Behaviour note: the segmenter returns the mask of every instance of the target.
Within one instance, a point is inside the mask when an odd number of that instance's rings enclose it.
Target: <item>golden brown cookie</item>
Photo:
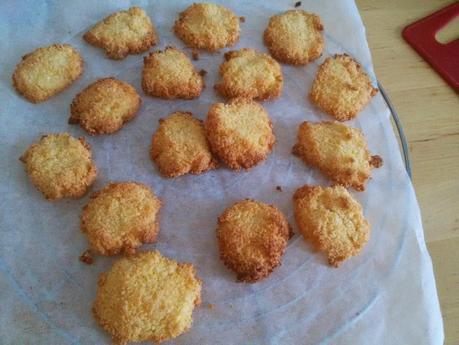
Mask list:
[[[84,34],[83,38],[89,43],[97,47],[104,49],[106,54],[109,58],[118,60],[124,58],[130,54],[139,54],[146,51],[158,42],[158,38],[153,25],[149,17],[144,10],[138,7],[132,7],[127,10],[116,12],[108,16],[99,22],[90,30]]]
[[[70,107],[71,115],[69,119],[69,123],[74,124],[80,124],[90,135],[101,134],[110,134],[120,129],[123,125],[134,117],[139,109],[141,104],[141,99],[134,87],[127,83],[113,78],[104,78],[96,81],[88,86],[75,97]]]
[[[251,99],[262,100],[277,98],[280,94],[283,86],[283,78],[280,65],[272,58],[267,54],[261,53],[249,48],[245,48],[238,51],[232,51],[225,54],[225,62],[221,65],[219,70],[221,77],[221,81],[215,85],[215,89],[224,97],[231,98],[242,97]]]
[[[210,51],[215,51],[219,49],[234,45],[239,39],[239,18],[230,10],[223,6],[211,3],[195,3],[179,14],[179,19],[175,21],[174,30],[175,34],[190,48],[202,49]]]
[[[236,203],[226,209],[218,219],[218,226],[217,233],[220,255],[225,265],[236,273],[238,280],[253,283],[268,276],[281,262],[289,237],[289,225],[285,217],[276,207],[257,201],[247,199]]]
[[[178,98],[185,99],[191,99],[199,97],[204,86],[204,80],[192,64],[189,58],[181,51],[172,47],[168,47],[163,51],[157,51],[144,58],[144,67],[142,73],[142,87],[145,93],[151,96],[167,99],[174,99]]]
[[[344,121],[349,120],[357,116],[358,112],[365,106],[378,91],[378,89],[374,88],[368,75],[362,69],[359,63],[346,54],[342,54],[327,58],[319,68],[311,89],[309,96],[311,101],[324,111],[333,116],[340,121]]]
[[[366,219],[363,217],[361,205],[353,198],[343,186],[325,187],[305,185],[297,190],[293,196],[295,217],[298,226],[300,231],[306,240],[310,241],[317,249],[324,252],[328,257],[329,264],[333,266],[338,267],[340,263],[350,257],[358,254],[369,239],[370,226]]]
[[[299,65],[304,65],[316,59],[321,56],[324,46],[324,41],[322,33],[323,27],[320,17],[314,14],[306,12],[302,10],[290,10],[278,15],[276,15],[270,18],[268,26],[264,33],[264,41],[272,56],[277,60],[286,64]]]
[[[179,263],[163,256],[157,251],[142,252],[135,255],[118,259],[108,272],[102,273],[99,278],[97,295],[93,305],[93,313],[99,325],[112,336],[114,343],[119,344],[146,341],[157,343],[177,337],[191,328],[193,309],[201,302],[201,281],[196,275],[193,265],[188,263]]]
[[[92,194],[89,202],[83,209],[81,216],[81,231],[85,233],[92,249],[102,255],[114,255],[121,252],[132,253],[142,244],[155,242],[159,229],[159,217],[158,213],[162,203],[151,191],[148,187],[140,183],[132,182],[122,182],[120,183],[110,183],[101,190]]]
[[[382,164],[382,159],[378,156],[371,156],[364,136],[361,130],[347,126],[337,122],[324,122],[314,123],[305,121],[299,126],[298,137],[298,142],[293,148],[293,153],[297,155],[307,164],[316,167],[335,182],[346,187],[352,187],[356,190],[363,191],[365,187],[366,182],[370,176],[371,168],[379,168]]]
[[[170,178],[175,177],[189,173],[194,174],[199,174],[215,168],[217,164],[210,151],[206,137],[204,127],[201,120],[194,118],[191,113],[185,112],[177,112],[172,114],[165,119],[160,120],[160,124],[154,136],[153,134],[150,154],[151,158],[155,163],[162,175]]]
[[[24,164],[32,183],[44,196],[47,200],[56,200],[67,197],[78,198],[84,195],[89,186],[94,182],[97,172],[96,166],[92,160],[92,156],[90,147],[83,138],[76,139],[67,133],[43,135],[37,143],[31,145],[20,158]]]
[[[214,104],[210,107],[205,124],[207,136],[211,149],[216,156],[227,164],[231,169],[238,170],[241,168],[249,169],[265,159],[271,151],[275,141],[275,137],[272,128],[272,124],[267,112],[260,104],[251,100],[236,98],[226,104],[220,103]]]
[[[50,46],[39,48],[28,54],[23,56],[22,61],[17,65],[12,78],[15,89],[29,101],[35,103],[42,102],[62,91],[80,77],[83,72],[83,59],[77,50],[68,44],[55,44]]]

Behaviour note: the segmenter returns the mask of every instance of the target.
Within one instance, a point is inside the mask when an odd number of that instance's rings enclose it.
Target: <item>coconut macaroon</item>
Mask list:
[[[325,187],[305,185],[297,190],[293,197],[295,218],[300,231],[305,240],[309,241],[319,250],[323,252],[327,255],[329,264],[333,266],[338,267],[340,263],[350,257],[358,254],[362,249],[369,239],[370,227],[368,221],[363,217],[361,205],[353,198],[345,188],[341,186]]]
[[[184,52],[172,47],[168,47],[163,51],[156,51],[144,58],[144,67],[142,73],[142,87],[145,93],[151,96],[167,99],[174,99],[178,98],[185,99],[191,99],[199,97],[204,86],[204,82],[203,78],[195,68]]]
[[[93,306],[93,312],[96,320],[100,326],[112,336],[114,343],[119,344],[146,341],[157,343],[174,338],[189,330],[192,323],[192,313],[195,307],[201,303],[201,281],[196,275],[193,265],[188,263],[179,263],[163,256],[157,251],[139,253],[133,256],[124,257],[116,261],[108,272],[103,273],[99,276],[98,289]]]
[[[150,154],[151,158],[155,163],[162,175],[169,178],[175,177],[189,173],[194,174],[200,174],[216,167],[217,163],[212,155],[206,138],[205,131],[202,121],[193,117],[191,113],[187,112],[176,112],[163,119],[159,120],[160,124],[152,139]]]
[[[131,7],[130,9],[113,13],[97,23],[94,27],[84,34],[83,38],[92,45],[104,49],[106,54],[109,58],[118,60],[123,59],[130,54],[139,54],[146,51],[158,42],[158,38],[153,25],[149,17],[144,10],[138,7]]]
[[[237,170],[241,168],[249,169],[265,159],[271,151],[276,140],[272,128],[272,124],[268,114],[264,108],[258,103],[254,101],[240,98],[236,98],[226,104],[220,103],[213,104],[209,110],[205,124],[207,136],[212,152],[232,169]]]
[[[155,242],[159,229],[159,217],[158,213],[161,206],[161,202],[148,187],[140,183],[132,182],[123,182],[119,183],[110,183],[101,190],[92,194],[89,201],[84,207],[81,216],[81,230],[86,236],[92,249],[102,255],[114,255],[120,253],[132,253],[142,244]]]
[[[210,51],[215,51],[225,47],[231,46],[236,43],[239,39],[240,30],[239,25],[239,18],[229,9],[223,6],[211,3],[195,3],[179,14],[179,19],[175,21],[174,32],[188,47]]]
[[[290,10],[278,15],[276,15],[270,18],[268,26],[264,33],[264,41],[272,56],[277,60],[286,64],[299,65],[304,65],[316,59],[321,56],[324,46],[324,41],[322,33],[323,27],[320,17],[314,14],[306,12],[302,10]]]
[[[75,97],[70,107],[71,114],[69,120],[69,124],[80,124],[90,135],[103,134],[110,134],[120,129],[123,125],[134,117],[140,108],[141,103],[141,99],[134,87],[127,83],[113,78],[104,78],[96,81],[88,86]]]
[[[268,55],[249,48],[245,48],[238,51],[232,51],[224,54],[225,62],[220,66],[219,70],[221,77],[221,81],[215,85],[215,89],[223,96],[229,98],[243,97],[258,100],[274,99],[280,95],[283,85],[283,78],[280,65],[272,57]]]
[[[66,133],[43,135],[37,143],[32,144],[20,158],[25,165],[26,171],[32,183],[44,196],[47,200],[56,200],[67,197],[76,198],[82,197],[88,188],[94,181],[96,177],[97,171],[96,167],[92,159],[92,154],[89,144],[82,138],[77,139]]]
[[[83,74],[83,59],[77,50],[70,45],[66,44],[55,44],[53,45],[39,48],[28,54],[22,57],[22,61],[17,65],[12,78],[15,89],[30,102],[37,103],[42,102],[62,91],[69,86]]]
[[[286,248],[289,237],[289,225],[285,217],[276,207],[254,200],[247,199],[238,202],[227,208],[218,219],[218,226],[217,233],[220,256],[225,265],[236,273],[238,280],[246,282],[253,283],[268,276],[280,263]]]
[[[307,164],[316,167],[335,182],[346,187],[352,187],[356,190],[363,191],[365,187],[366,182],[370,176],[372,168],[379,168],[382,164],[382,159],[377,155],[371,156],[367,146],[366,140],[361,130],[347,126],[337,122],[324,122],[314,123],[305,121],[299,126],[298,137],[298,142],[293,148],[293,153],[297,155]]]
[[[349,56],[345,54],[337,55],[327,58],[319,68],[311,89],[309,96],[311,101],[324,111],[340,121],[345,121],[354,118],[365,106],[378,91],[378,89],[373,87],[370,78],[362,69],[359,63]]]

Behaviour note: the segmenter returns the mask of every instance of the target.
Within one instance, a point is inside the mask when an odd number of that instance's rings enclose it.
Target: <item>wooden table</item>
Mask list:
[[[413,174],[413,181],[422,212],[425,236],[429,251],[432,257],[445,328],[445,345],[459,345],[459,94],[455,93],[401,37],[401,31],[406,25],[435,11],[451,3],[452,1],[434,0],[356,0],[366,28],[378,80],[382,83],[401,119],[409,143]]]

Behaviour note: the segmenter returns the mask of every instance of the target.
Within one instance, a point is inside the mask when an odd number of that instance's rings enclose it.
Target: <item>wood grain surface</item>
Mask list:
[[[413,174],[413,181],[422,212],[425,236],[433,262],[445,329],[445,345],[459,345],[459,94],[449,87],[443,80],[401,37],[401,31],[408,24],[448,5],[452,1],[428,0],[357,0],[357,4],[364,22],[378,80],[383,85],[400,117],[409,143]],[[455,38],[459,38],[458,31]]]

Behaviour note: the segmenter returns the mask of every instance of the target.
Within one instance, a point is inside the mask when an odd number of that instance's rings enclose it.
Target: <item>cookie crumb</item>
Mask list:
[[[301,1],[297,1],[294,6],[295,7],[300,7],[302,3]]]
[[[281,186],[277,185],[279,186],[276,186],[276,190],[282,192],[283,191]]]
[[[208,306],[207,304],[208,309],[213,310],[215,308],[214,304],[209,303]]]
[[[376,168],[380,168],[383,164],[383,160],[379,155],[375,155],[371,157],[370,164],[371,165]]]
[[[199,60],[199,52],[196,50],[192,50],[192,59],[195,61]]]
[[[242,17],[239,17],[239,19],[241,23],[245,23],[245,19],[246,20],[244,16],[240,16]]]
[[[203,78],[207,73],[207,71],[203,69],[202,68],[199,72],[199,73]]]
[[[85,264],[90,265],[94,263],[94,259],[90,250],[86,250],[79,258],[79,260]]]

